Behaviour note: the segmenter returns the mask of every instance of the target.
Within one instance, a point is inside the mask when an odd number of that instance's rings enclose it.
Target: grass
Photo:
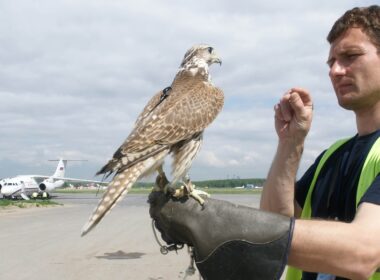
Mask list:
[[[38,200],[40,199],[32,200],[16,200],[4,199],[0,199],[0,209],[2,208],[15,207],[21,208],[40,207],[45,207],[49,206],[62,205],[58,203],[50,200]]]

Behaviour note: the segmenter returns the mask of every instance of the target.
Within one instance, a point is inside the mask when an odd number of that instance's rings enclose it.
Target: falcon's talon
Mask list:
[[[204,206],[205,202],[205,200],[197,193],[193,190],[189,195],[195,199],[195,200],[199,202],[201,206]]]
[[[186,196],[186,188],[184,186],[180,186],[182,187],[175,189],[174,193],[172,195],[173,197],[178,198],[178,199],[183,197]]]
[[[168,183],[164,188],[163,191],[166,195],[174,196],[175,192],[176,192],[175,188],[172,187],[171,184]]]
[[[191,197],[197,201],[202,206],[204,206],[205,202],[205,200],[200,196],[204,196],[205,198],[209,198],[210,196],[211,195],[206,192],[201,190],[195,189],[194,185],[191,183],[190,179],[186,176],[184,180],[183,184],[180,189],[177,189],[176,192],[175,197],[179,198],[182,197],[187,196]]]

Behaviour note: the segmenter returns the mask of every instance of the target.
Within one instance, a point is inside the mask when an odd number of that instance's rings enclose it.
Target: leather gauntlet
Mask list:
[[[149,198],[151,217],[155,220],[156,226],[161,233],[163,239],[169,244],[185,244],[194,247],[194,255],[196,264],[204,280],[220,280],[225,279],[237,280],[250,279],[261,280],[280,279],[287,261],[287,257],[291,241],[294,221],[288,217],[224,201],[207,198],[205,205],[201,206],[198,202],[191,198],[175,199],[167,196],[160,192],[153,192]]]

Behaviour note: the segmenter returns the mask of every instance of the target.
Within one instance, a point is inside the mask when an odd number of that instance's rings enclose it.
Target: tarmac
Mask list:
[[[97,227],[84,237],[80,237],[81,229],[100,199],[93,194],[58,194],[53,200],[64,205],[60,206],[29,208],[10,208],[0,209],[0,279],[8,280],[78,280],[95,280],[112,279],[148,280],[201,279],[197,271],[192,276],[185,274],[190,262],[186,248],[166,255],[162,255],[153,234],[146,195],[136,194],[127,195]],[[258,208],[259,195],[213,195],[214,198],[227,200],[236,203]]]

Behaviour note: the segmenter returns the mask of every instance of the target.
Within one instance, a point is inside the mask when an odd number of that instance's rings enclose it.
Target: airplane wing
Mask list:
[[[90,180],[74,178],[58,177],[49,177],[47,178],[51,178],[55,180],[60,180],[74,182],[85,182],[92,183],[105,184],[109,184],[109,182],[102,181]]]
[[[74,182],[85,182],[92,183],[103,184],[107,184],[110,182],[101,181],[91,180],[75,178],[57,177],[50,176],[38,175],[29,175],[29,177],[36,179],[49,179],[60,180]]]

